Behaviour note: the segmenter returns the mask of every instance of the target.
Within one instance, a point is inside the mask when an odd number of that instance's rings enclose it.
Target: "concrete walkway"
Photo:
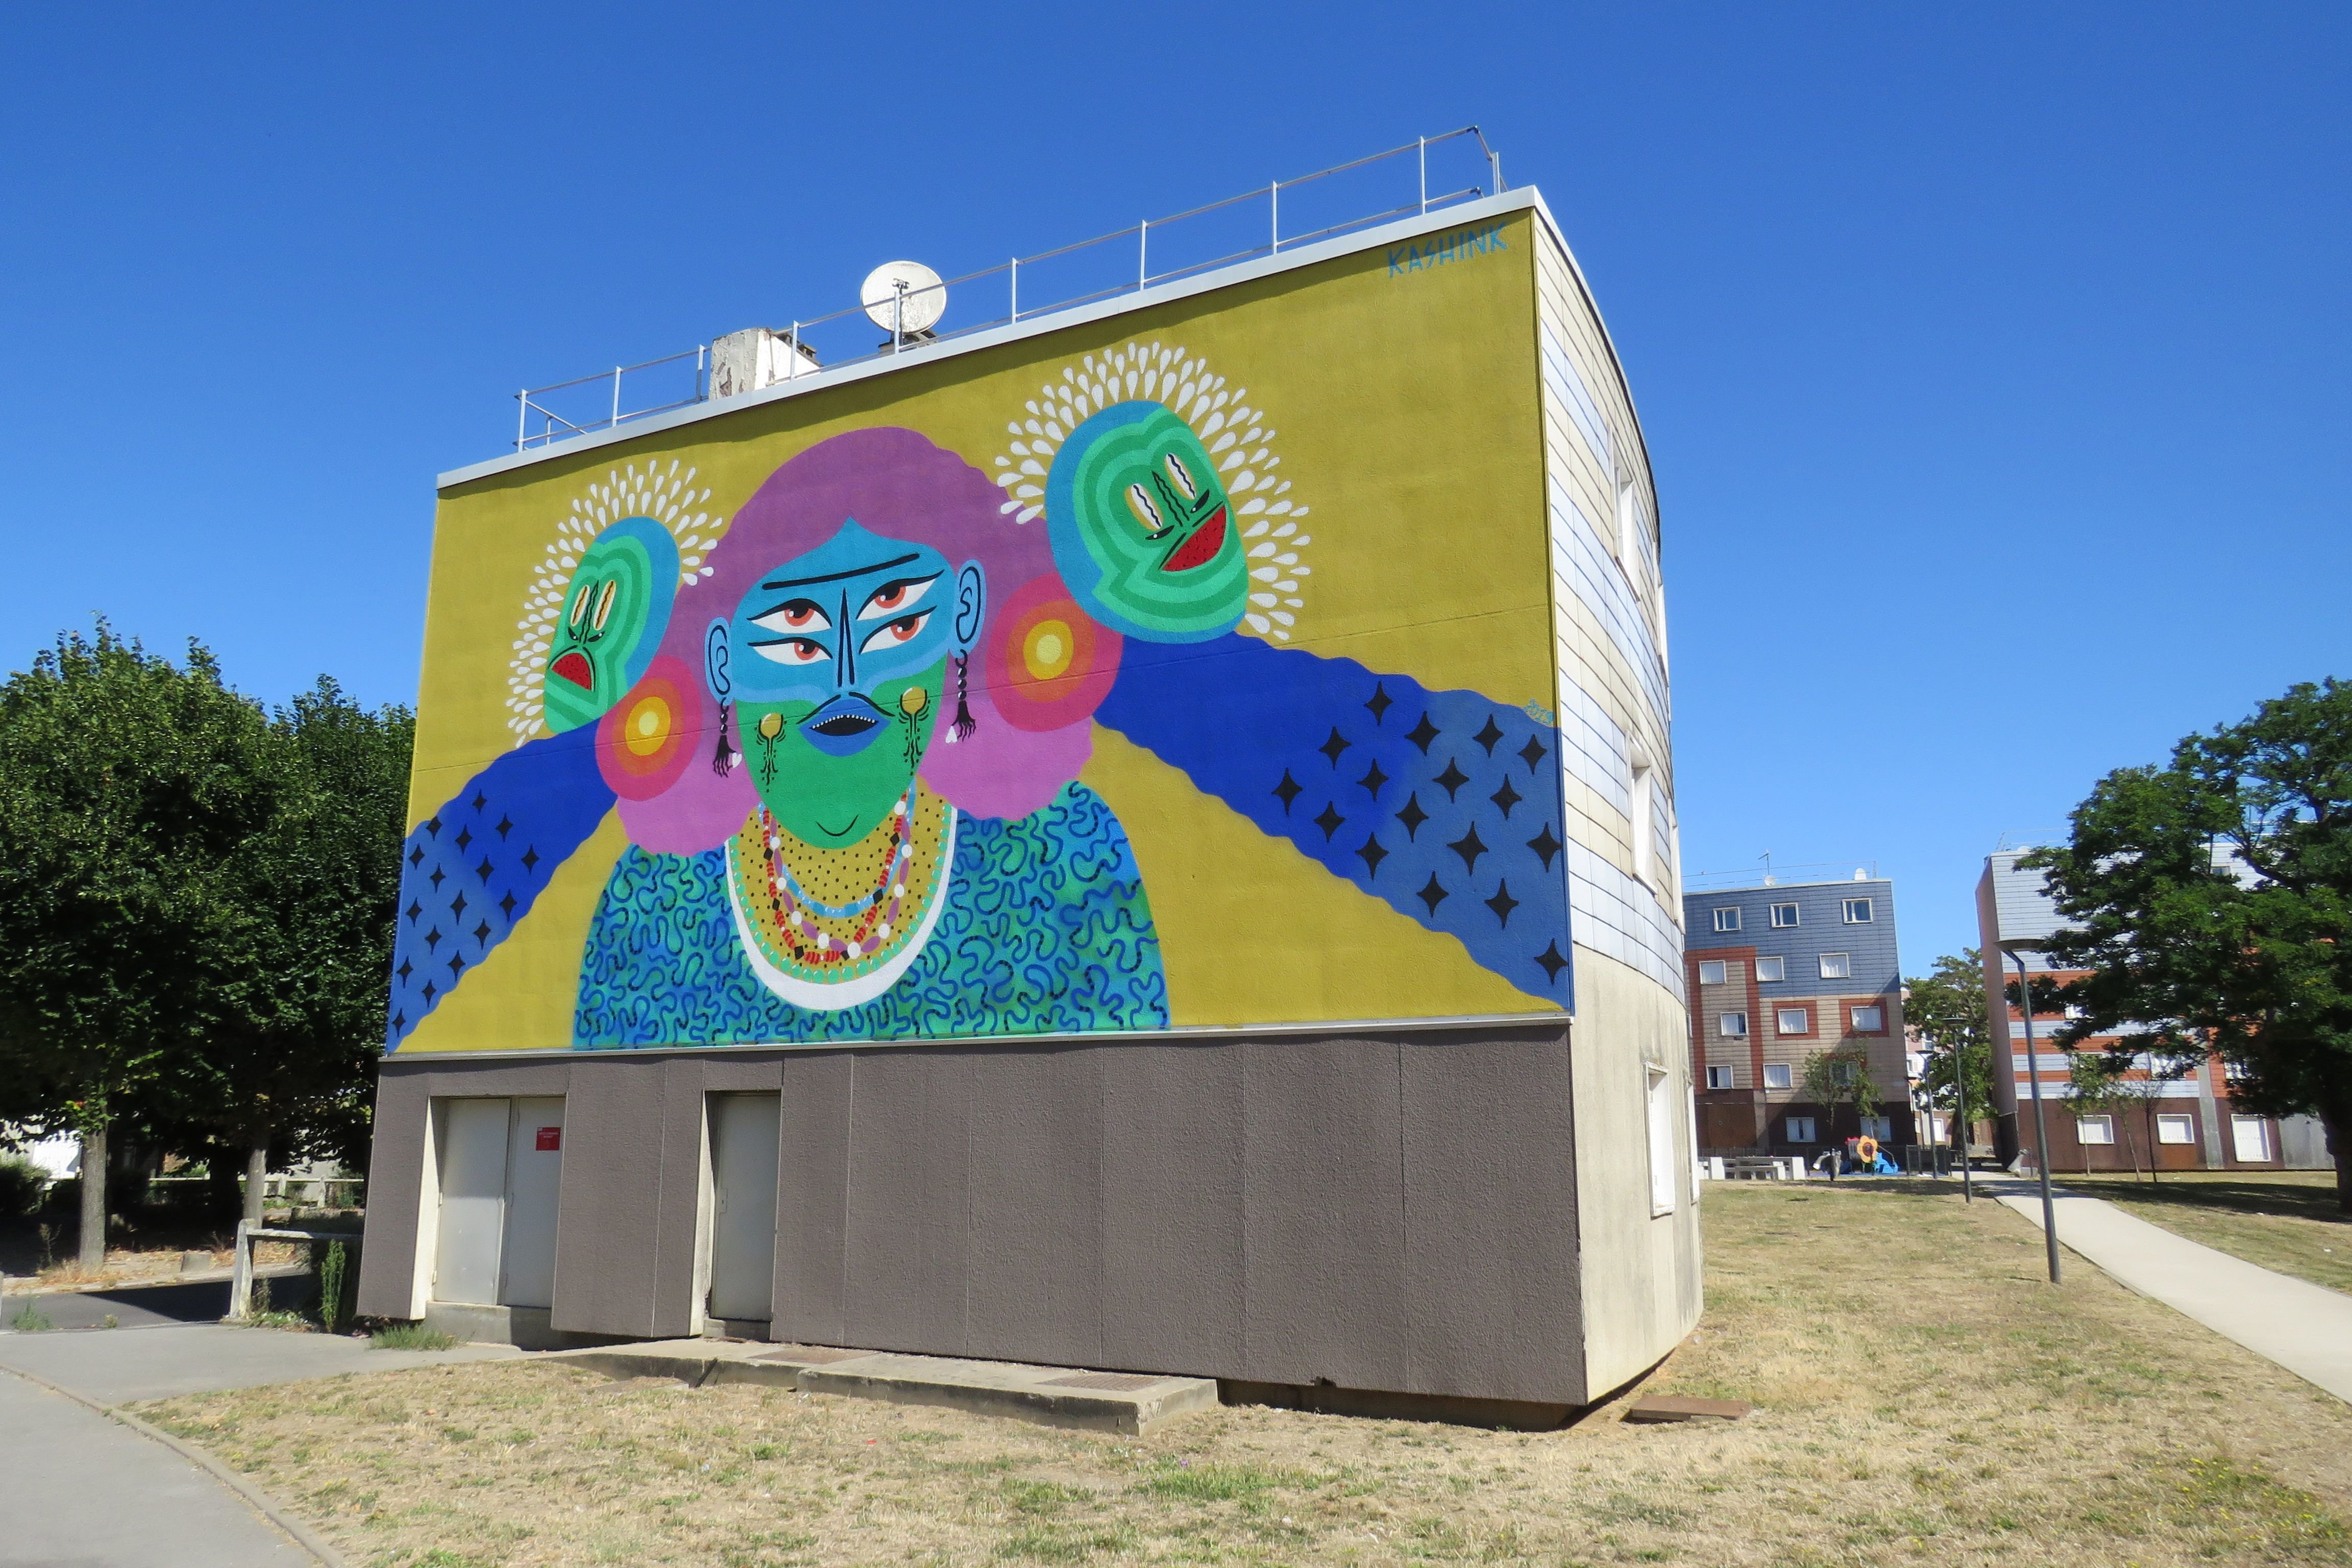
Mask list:
[[[2060,1242],[2126,1286],[2171,1308],[2352,1404],[2352,1297],[2258,1267],[2133,1216],[2103,1199],[2074,1195],[2053,1187],[2055,1226]],[[2042,1215],[2036,1184],[2002,1181],[1983,1184],[2002,1202],[2040,1227]]]

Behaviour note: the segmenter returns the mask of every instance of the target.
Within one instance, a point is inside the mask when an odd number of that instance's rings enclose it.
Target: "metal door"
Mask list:
[[[555,1097],[515,1100],[507,1151],[507,1209],[499,1304],[545,1309],[552,1305],[564,1100]]]
[[[442,1301],[487,1305],[496,1302],[505,1219],[510,1101],[504,1099],[448,1099],[435,1105],[440,1200],[432,1298]]]
[[[746,1093],[717,1095],[710,1101],[714,1187],[713,1242],[709,1311],[715,1318],[767,1321],[772,1318],[780,1142],[780,1095]]]
[[[2255,1117],[2233,1116],[2231,1121],[2235,1159],[2242,1163],[2267,1163],[2272,1159],[2266,1124],[2263,1119]]]

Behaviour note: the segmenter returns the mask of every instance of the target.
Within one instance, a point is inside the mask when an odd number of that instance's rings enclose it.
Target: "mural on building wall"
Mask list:
[[[1568,1005],[1569,939],[1556,728],[1547,713],[1307,650],[1292,640],[1313,595],[1316,554],[1346,548],[1345,521],[1316,518],[1293,490],[1265,414],[1195,355],[1153,342],[1081,358],[1011,410],[1003,449],[968,456],[887,422],[831,436],[796,453],[723,517],[688,468],[627,466],[575,500],[530,582],[509,662],[507,709],[517,742],[418,825],[408,839],[387,1046],[395,1049],[528,916],[551,882],[615,811],[626,842],[604,874],[580,958],[571,1044],[583,1048],[1094,1032],[1168,1027],[1173,1016],[1153,899],[1119,816],[1081,779],[1100,728],[1124,736],[1265,836],[1423,929],[1454,938],[1475,963],[1538,1004]],[[1253,950],[1247,929],[1219,934],[1241,963]]]

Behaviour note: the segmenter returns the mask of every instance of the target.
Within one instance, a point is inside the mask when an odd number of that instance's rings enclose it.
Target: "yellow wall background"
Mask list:
[[[692,467],[711,511],[727,517],[789,458],[842,431],[880,425],[910,426],[990,474],[1024,401],[1065,365],[1132,342],[1183,347],[1263,411],[1314,543],[1292,646],[1545,710],[1554,703],[1530,219],[1521,213],[1501,224],[1502,247],[1392,275],[1387,250],[1374,249],[1020,341],[804,393],[591,451],[562,455],[442,491],[436,513],[409,822],[419,823],[515,741],[506,725],[508,661],[530,573],[575,497],[629,464]],[[1146,751],[1097,726],[1094,758],[1080,776],[1118,812],[1135,850],[1153,910],[1176,1027],[1556,1011],[1474,963],[1454,939],[1425,930],[1255,827]],[[518,929],[402,1045],[403,1053],[568,1047],[580,952],[606,875],[624,842],[615,816],[564,866]]]

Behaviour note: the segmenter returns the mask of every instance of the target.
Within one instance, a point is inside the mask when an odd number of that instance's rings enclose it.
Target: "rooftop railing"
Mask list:
[[[789,323],[788,379],[1084,307],[1305,245],[1505,190],[1499,156],[1473,124],[1162,217],[897,293],[881,342],[867,340],[875,326],[864,303]],[[711,344],[703,343],[680,353],[519,392],[515,448],[523,451],[709,400]],[[919,333],[901,330],[925,295],[948,293],[996,278],[1003,279],[1003,314]],[[1362,199],[1389,205],[1364,207],[1354,205],[1369,176],[1381,180]],[[1387,177],[1409,172],[1412,184]],[[1120,262],[1131,242],[1131,267]],[[1292,226],[1285,229],[1286,200]]]

